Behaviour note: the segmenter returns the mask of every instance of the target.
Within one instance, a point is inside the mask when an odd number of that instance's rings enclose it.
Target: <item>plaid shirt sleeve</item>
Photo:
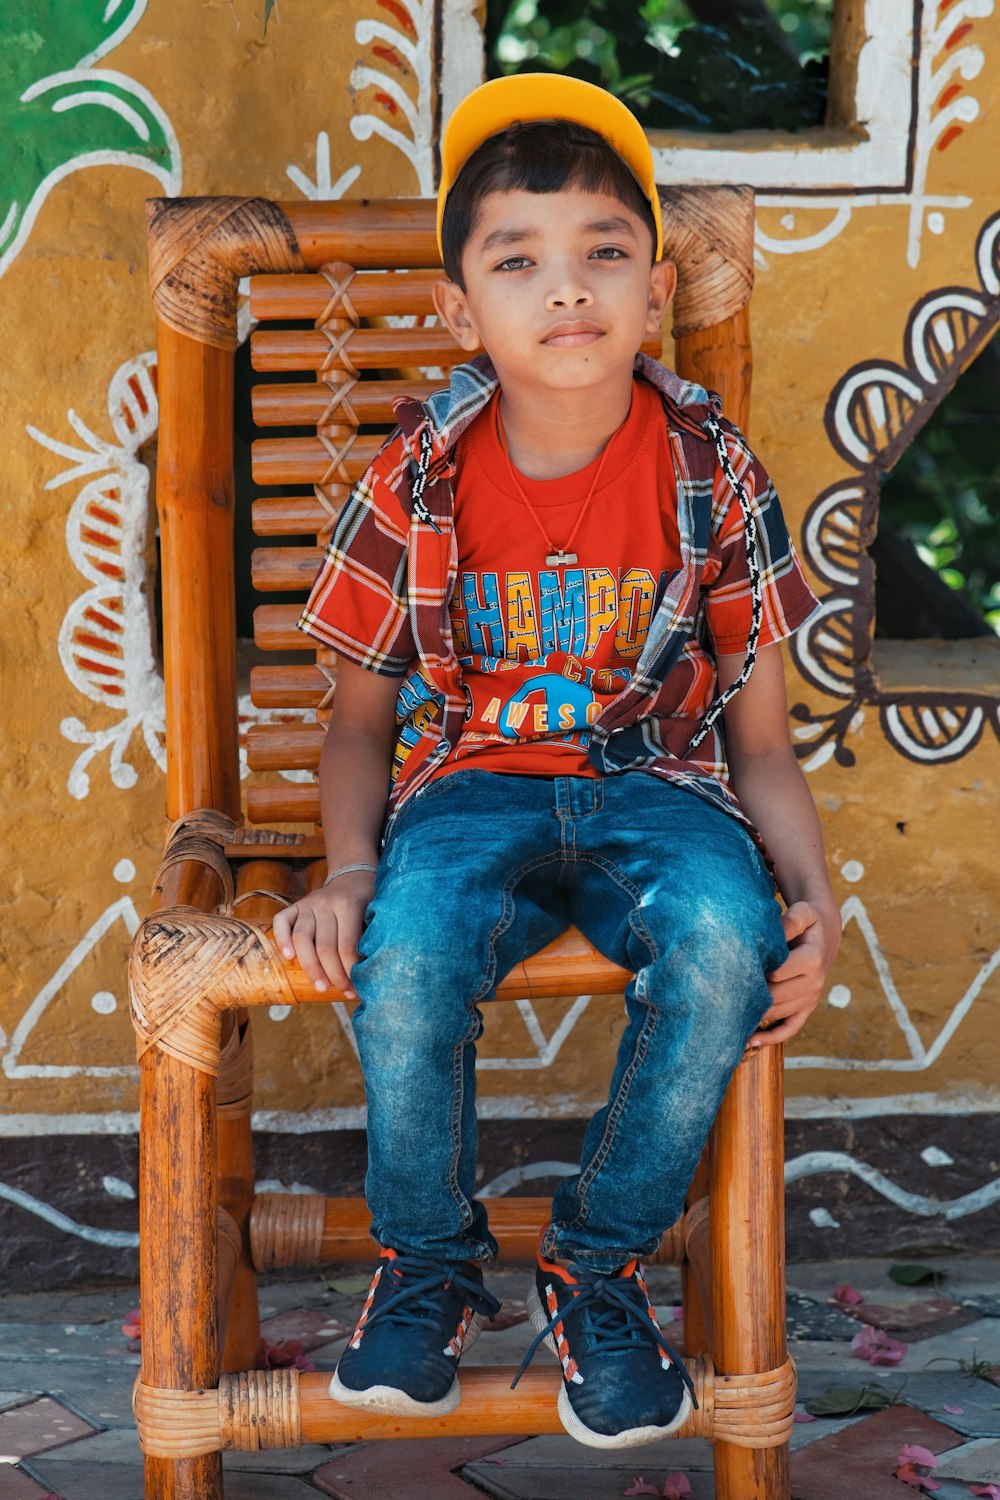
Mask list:
[[[757,543],[762,585],[762,617],[758,645],[765,646],[791,636],[810,616],[819,603],[806,581],[790,537],[773,484],[765,470],[735,429],[729,429],[727,445],[733,468],[750,495],[757,522]],[[751,627],[751,591],[744,522],[739,501],[721,471],[717,471],[713,492],[712,538],[705,573],[705,615],[715,654],[743,654]]]
[[[300,628],[348,660],[379,674],[400,677],[405,674],[415,653],[407,597],[408,534],[407,517],[396,493],[410,464],[401,435],[386,445],[354,488],[339,517],[317,577],[298,624]]]

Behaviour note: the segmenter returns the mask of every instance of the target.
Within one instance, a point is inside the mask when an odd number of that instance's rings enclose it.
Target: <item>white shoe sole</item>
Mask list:
[[[689,1393],[685,1387],[681,1405],[671,1422],[664,1426],[646,1426],[627,1429],[617,1434],[600,1433],[588,1428],[578,1416],[571,1405],[565,1379],[561,1378],[558,1406],[558,1415],[565,1430],[572,1438],[583,1445],[599,1449],[612,1450],[641,1446],[670,1436],[682,1426],[691,1413],[692,1405]],[[542,1307],[536,1288],[533,1284],[526,1301],[531,1322],[537,1333],[547,1326],[550,1319]],[[543,1342],[558,1361],[558,1351],[553,1334],[548,1334]]]
[[[372,1386],[363,1390],[355,1390],[344,1385],[335,1371],[329,1386],[329,1396],[340,1404],[380,1414],[432,1418],[449,1414],[457,1408],[461,1399],[456,1363],[456,1376],[451,1386],[444,1396],[433,1402],[420,1402],[401,1389],[383,1385]],[[467,1331],[462,1351],[463,1355],[475,1344],[482,1327],[482,1318],[475,1314]]]

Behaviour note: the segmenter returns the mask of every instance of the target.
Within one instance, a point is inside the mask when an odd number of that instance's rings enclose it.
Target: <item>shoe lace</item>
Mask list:
[[[664,1338],[658,1325],[648,1311],[647,1301],[640,1287],[630,1280],[593,1272],[584,1266],[572,1265],[570,1271],[578,1285],[569,1288],[574,1299],[569,1306],[559,1309],[535,1336],[511,1384],[513,1390],[543,1341],[568,1314],[579,1315],[586,1333],[601,1353],[624,1352],[652,1343],[666,1352],[688,1390],[695,1408],[699,1406],[693,1382],[679,1354]]]
[[[426,1257],[398,1255],[389,1264],[389,1273],[399,1284],[389,1299],[369,1315],[369,1326],[377,1320],[413,1326],[441,1314],[441,1291],[450,1286],[458,1287],[465,1293],[468,1306],[475,1312],[493,1319],[503,1305],[461,1261],[440,1262]]]

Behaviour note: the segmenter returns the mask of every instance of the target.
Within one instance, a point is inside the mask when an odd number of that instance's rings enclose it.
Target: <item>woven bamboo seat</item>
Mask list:
[[[149,911],[132,945],[130,986],[141,1073],[141,1188],[142,1366],[134,1397],[150,1500],[222,1500],[221,1451],[372,1438],[557,1432],[558,1370],[537,1364],[511,1392],[511,1371],[468,1369],[458,1412],[440,1420],[382,1419],[331,1402],[325,1376],[248,1369],[257,1351],[256,1272],[278,1267],[367,1259],[373,1254],[363,1202],[308,1195],[255,1195],[250,1121],[253,1087],[249,1013],[254,1005],[331,1001],[275,951],[268,926],[279,906],[321,883],[326,871],[314,781],[252,784],[241,811],[234,618],[232,393],[238,281],[250,275],[255,368],[310,372],[304,383],[260,385],[253,396],[256,423],[279,432],[254,444],[254,476],[266,486],[312,485],[311,494],[270,495],[254,503],[254,531],[287,544],[259,546],[253,561],[254,586],[265,592],[308,589],[340,505],[392,424],[391,398],[403,390],[429,392],[441,383],[423,373],[463,358],[438,328],[424,326],[436,260],[433,202],[286,204],[233,198],[150,202],[150,272],[158,320],[161,418],[158,472],[167,714],[169,835]],[[750,1049],[735,1073],[681,1219],[665,1235],[657,1259],[682,1265],[687,1355],[701,1404],[683,1431],[713,1440],[718,1500],[789,1500],[787,1445],[796,1390],[785,1338],[781,1048]],[[667,252],[678,264],[674,361],[679,373],[721,391],[728,413],[745,426],[749,393],[752,196],[746,189],[697,188],[664,193]],[[250,678],[253,701],[294,721],[255,724],[248,736],[248,762],[256,773],[316,770],[335,683],[335,659],[296,631],[297,606],[273,602],[257,609],[254,638],[260,651],[298,652],[295,662],[256,666]],[[502,979],[497,998],[619,994],[628,978],[572,930]],[[530,1259],[548,1204],[525,1197],[495,1201],[489,1216],[504,1257]],[[313,426],[315,437],[280,436],[280,428]],[[268,328],[269,322],[311,321],[311,329]]]

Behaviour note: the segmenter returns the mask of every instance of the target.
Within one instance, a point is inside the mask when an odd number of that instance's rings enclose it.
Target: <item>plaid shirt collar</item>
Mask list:
[[[458,440],[488,403],[499,386],[499,380],[491,360],[484,354],[454,368],[449,385],[422,403],[409,396],[398,397],[394,404],[394,410],[414,463],[420,460],[420,434],[423,429],[429,437],[429,463],[427,482],[453,475],[451,457]],[[670,428],[690,434],[705,442],[712,442],[703,424],[707,412],[720,413],[720,399],[696,383],[685,381],[657,361],[641,353],[636,353],[633,369],[635,374],[649,382],[661,394]]]

